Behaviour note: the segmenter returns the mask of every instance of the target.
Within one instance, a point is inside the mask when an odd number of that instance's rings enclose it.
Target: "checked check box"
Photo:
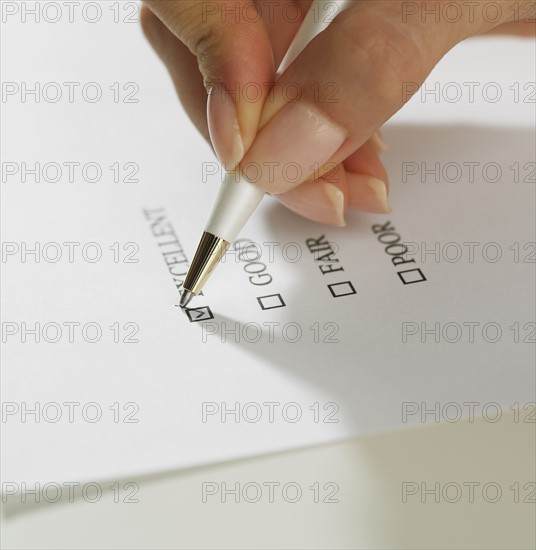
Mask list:
[[[280,294],[274,294],[258,297],[257,298],[262,310],[266,310],[278,308],[287,306],[284,301]]]
[[[186,308],[185,310],[190,322],[198,322],[213,319],[214,317],[211,310],[208,306],[204,306],[197,308]]]

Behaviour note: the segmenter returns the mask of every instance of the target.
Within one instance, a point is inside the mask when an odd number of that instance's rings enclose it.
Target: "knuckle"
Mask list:
[[[198,0],[165,1],[159,0],[150,0],[156,10],[173,33],[196,55],[201,55],[209,48],[216,43],[216,25],[206,17],[203,11],[203,3]]]
[[[192,53],[196,56],[207,87],[211,84],[219,62],[222,46],[223,30],[221,25],[207,17],[203,10],[203,3],[198,0],[182,0],[178,1],[162,0],[144,0],[149,1],[151,9],[155,11],[165,24],[181,42],[185,44]]]
[[[394,22],[383,21],[381,28],[372,26],[362,33],[357,33],[346,30],[345,40],[350,46],[355,69],[361,81],[367,74],[367,81],[372,82],[374,87],[374,91],[379,101],[386,105],[398,106],[401,96],[401,83],[409,80],[421,83],[431,67],[429,61],[430,54],[426,44],[427,40],[419,31],[414,29],[402,28]]]

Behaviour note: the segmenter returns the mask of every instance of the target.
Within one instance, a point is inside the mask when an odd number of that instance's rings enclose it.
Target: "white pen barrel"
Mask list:
[[[276,81],[288,68],[305,48],[315,37],[329,26],[333,17],[348,7],[350,3],[349,0],[314,0],[311,6],[278,68],[276,75]]]
[[[206,226],[205,231],[223,239],[229,243],[233,243],[242,228],[251,216],[261,201],[265,193],[263,190],[248,181],[240,174],[236,172],[230,172],[225,175],[224,183],[221,186],[212,211]]]
[[[258,206],[264,195],[264,191],[248,181],[240,174],[233,172],[226,174],[225,179],[220,189],[205,229],[206,232],[221,238],[229,243],[234,241],[245,224]],[[349,6],[351,0],[315,0],[311,7],[279,67],[276,76],[276,81],[298,56],[312,39],[329,25],[332,17]]]

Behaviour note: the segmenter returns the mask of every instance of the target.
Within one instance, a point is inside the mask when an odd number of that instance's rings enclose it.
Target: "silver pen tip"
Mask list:
[[[195,296],[194,293],[185,289],[182,293],[181,295],[180,302],[180,306],[181,308],[185,308],[189,303],[194,296]]]

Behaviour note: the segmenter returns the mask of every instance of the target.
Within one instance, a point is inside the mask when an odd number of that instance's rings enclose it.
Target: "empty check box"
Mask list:
[[[353,285],[349,280],[345,282],[335,283],[327,285],[331,293],[334,298],[346,296],[356,294],[356,291]]]
[[[209,320],[214,318],[211,309],[207,306],[197,308],[185,309],[187,315],[191,323],[192,322],[197,322]]]
[[[273,295],[262,296],[257,298],[262,310],[266,310],[278,308],[287,306],[284,301],[280,294],[271,294]]]
[[[420,282],[426,281],[426,278],[419,268],[408,270],[398,272],[399,279],[400,278],[404,285]]]

